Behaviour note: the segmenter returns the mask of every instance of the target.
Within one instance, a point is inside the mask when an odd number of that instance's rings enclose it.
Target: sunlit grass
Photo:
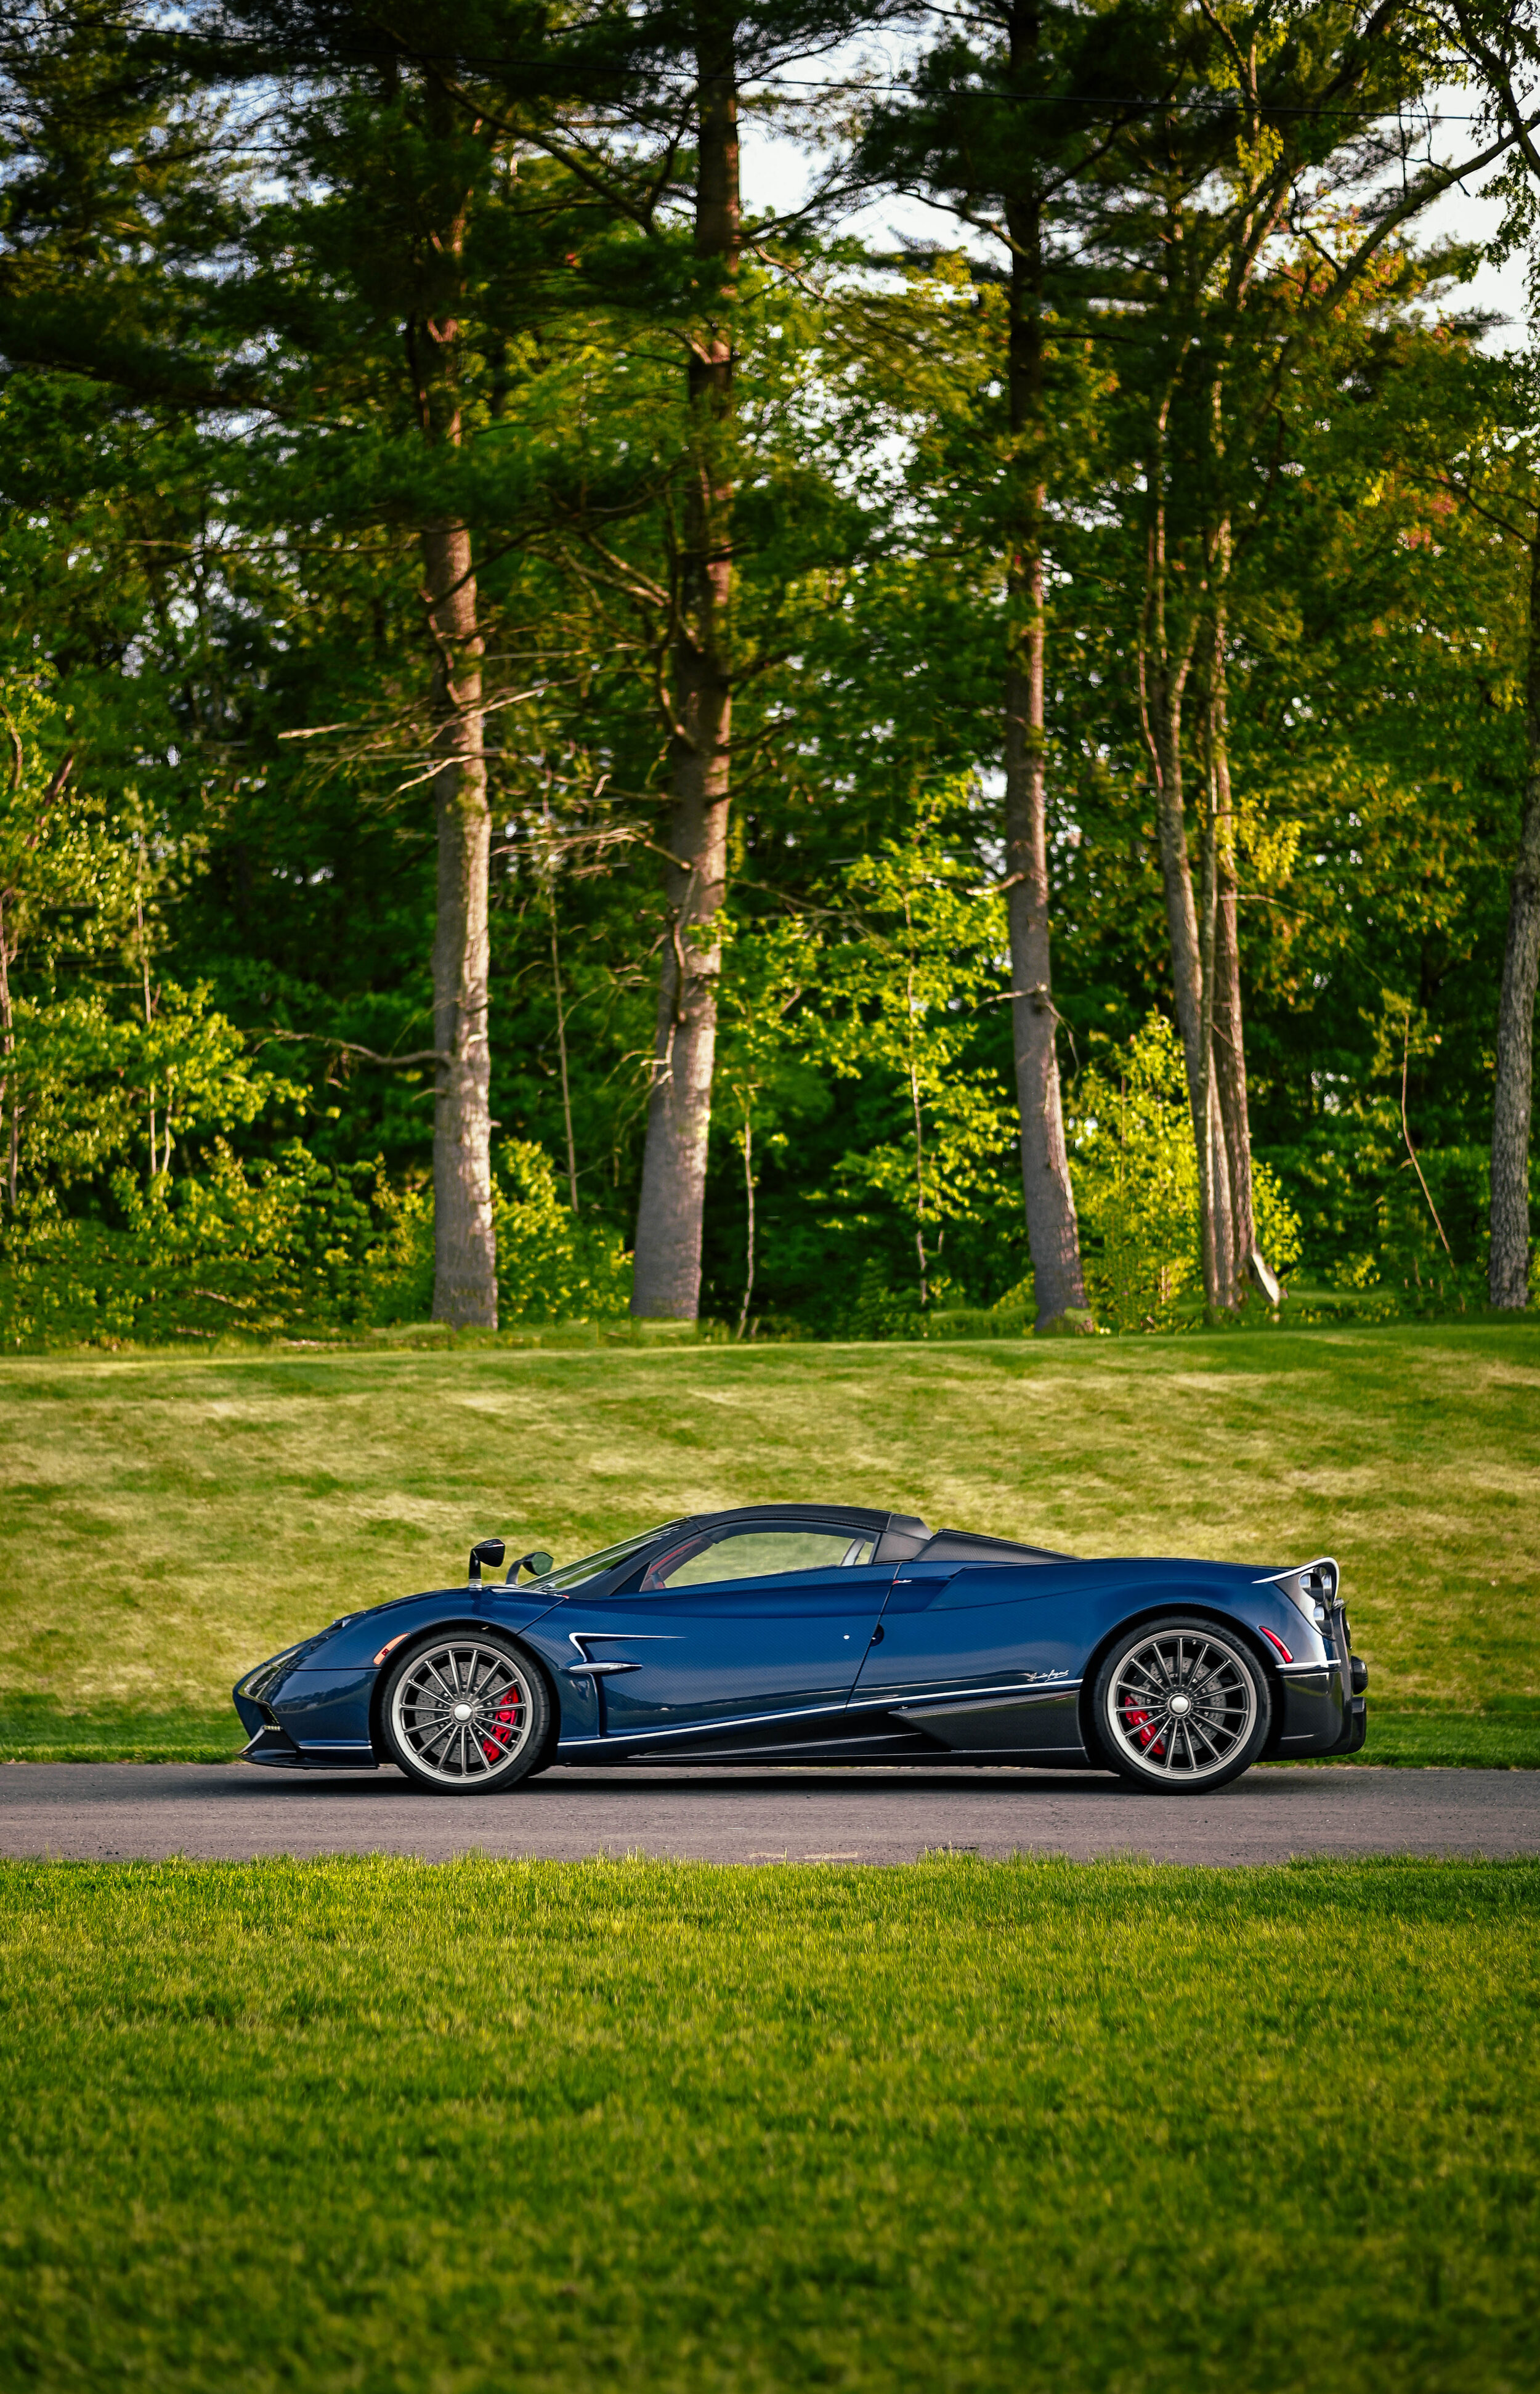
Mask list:
[[[460,1577],[472,1538],[496,1532],[569,1557],[671,1513],[757,1500],[853,1498],[1086,1553],[1192,1553],[1271,1566],[1323,1551],[1337,1553],[1378,1708],[1481,1715],[1494,1696],[1540,1699],[1540,1337],[1534,1325],[1442,1325],[1156,1341],[1000,1342],[964,1346],[348,1353],[239,1359],[12,1359],[0,1363],[0,1687],[10,1750],[35,1750],[17,1725],[71,1716],[106,1725],[128,1711],[220,1718],[237,1671],[336,1613]]]
[[[1540,1866],[1394,1863],[1209,1873],[1125,1865],[930,1863],[888,1871],[377,1861],[0,1869],[0,2375],[7,2385],[416,2388],[528,2387],[1097,2389],[1517,2389],[1532,2383],[1540,2177]]]

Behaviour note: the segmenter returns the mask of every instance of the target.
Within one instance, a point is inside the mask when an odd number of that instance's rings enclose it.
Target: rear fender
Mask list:
[[[1235,1613],[1215,1605],[1211,1598],[1185,1598],[1178,1589],[1167,1592],[1158,1603],[1149,1604],[1125,1615],[1101,1638],[1086,1661],[1079,1699],[1079,1720],[1082,1738],[1088,1754],[1099,1758],[1105,1753],[1093,1717],[1093,1693],[1101,1666],[1113,1647],[1128,1633],[1177,1611],[1207,1620],[1244,1645],[1249,1654],[1262,1665],[1269,1690],[1272,1723],[1263,1756],[1270,1755],[1282,1731],[1283,1714],[1283,1681],[1263,1637]]]

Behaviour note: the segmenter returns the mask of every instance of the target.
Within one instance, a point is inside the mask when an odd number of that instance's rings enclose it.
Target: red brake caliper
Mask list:
[[[1155,1758],[1162,1758],[1164,1748],[1149,1714],[1130,1704],[1125,1707],[1125,1718],[1130,1729],[1137,1732],[1140,1744],[1148,1750],[1152,1749]]]
[[[507,1752],[517,1724],[520,1699],[516,1690],[509,1690],[494,1716],[492,1734],[482,1740],[484,1755],[489,1762],[495,1762]]]

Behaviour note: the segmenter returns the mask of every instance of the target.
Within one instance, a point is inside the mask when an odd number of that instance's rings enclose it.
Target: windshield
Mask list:
[[[557,1569],[535,1581],[526,1583],[520,1593],[561,1591],[585,1582],[609,1570],[647,1547],[678,1525],[678,1520],[659,1525],[610,1547]]]

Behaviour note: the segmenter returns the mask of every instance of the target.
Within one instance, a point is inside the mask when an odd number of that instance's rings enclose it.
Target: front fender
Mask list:
[[[557,1600],[548,1595],[527,1598],[500,1584],[479,1591],[464,1585],[418,1593],[343,1618],[315,1641],[306,1660],[310,1665],[375,1667],[375,1657],[386,1647],[419,1631],[441,1626],[471,1631],[500,1627],[518,1635],[549,1610]]]
[[[494,1627],[517,1635],[553,1606],[549,1596],[525,1601],[513,1590],[496,1586],[480,1594],[461,1586],[406,1598],[346,1617],[316,1638],[301,1642],[281,1670],[263,1665],[238,1684],[234,1703],[244,1724],[255,1738],[274,1723],[303,1762],[311,1766],[370,1767],[386,1758],[379,1734],[378,1696],[385,1675],[379,1657],[412,1639],[444,1633],[476,1636]]]
[[[524,1635],[531,1624],[553,1608],[548,1598],[537,1605],[499,1603],[493,1595],[478,1605],[463,1590],[445,1592],[449,1601],[423,1599],[409,1624],[402,1621],[391,1622],[388,1641],[392,1651],[386,1661],[393,1663],[396,1653],[434,1635],[475,1637],[494,1629],[516,1638],[538,1662],[546,1663],[537,1645]],[[371,1666],[368,1708],[369,1734],[377,1758],[387,1760],[381,1720],[382,1699],[388,1672],[384,1664]],[[546,1664],[546,1674],[556,1715],[559,1721],[562,1694],[560,1683]]]

